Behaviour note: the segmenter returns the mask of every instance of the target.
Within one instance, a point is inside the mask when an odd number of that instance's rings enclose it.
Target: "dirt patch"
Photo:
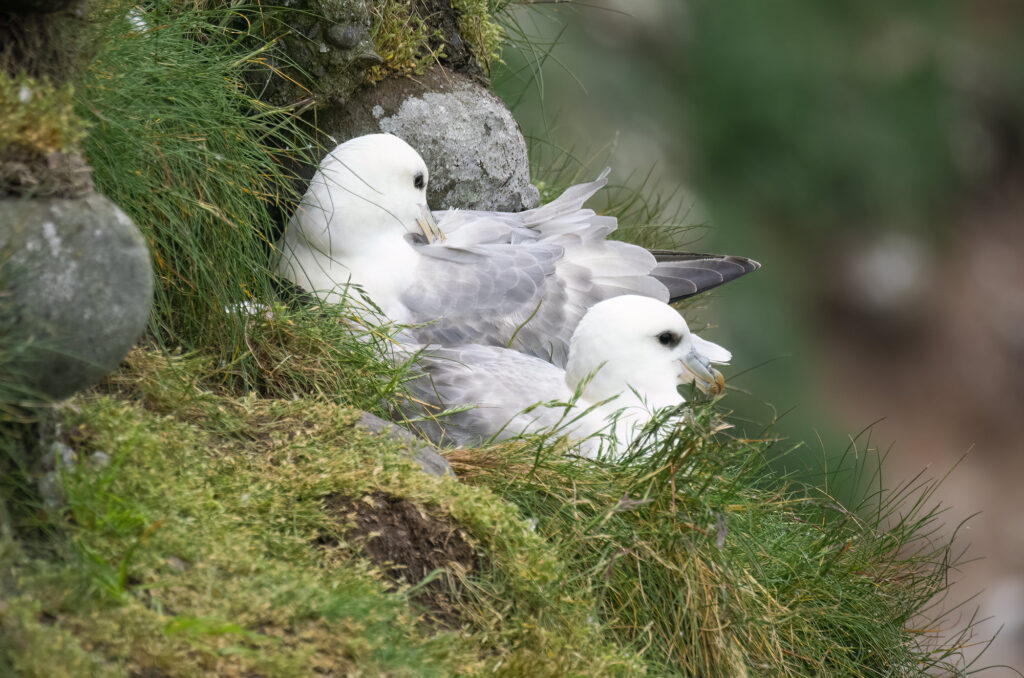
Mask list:
[[[335,495],[327,497],[326,502],[329,512],[347,526],[346,537],[359,545],[366,557],[379,566],[392,581],[415,585],[436,569],[446,572],[424,585],[411,599],[428,609],[429,618],[450,629],[458,626],[463,622],[455,604],[461,592],[459,576],[473,570],[477,563],[473,550],[457,524],[447,516],[435,516],[409,500],[378,492],[357,498]],[[328,539],[320,542],[328,546],[337,546],[336,540]]]

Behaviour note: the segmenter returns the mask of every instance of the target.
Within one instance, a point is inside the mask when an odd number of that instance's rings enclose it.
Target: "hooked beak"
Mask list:
[[[708,395],[716,396],[723,392],[725,387],[724,377],[719,371],[712,367],[709,360],[692,348],[689,352],[685,354],[681,360],[684,370],[692,376],[699,389]]]
[[[438,226],[429,208],[425,204],[420,206],[421,216],[415,220],[425,236],[428,243],[443,242],[447,239]]]

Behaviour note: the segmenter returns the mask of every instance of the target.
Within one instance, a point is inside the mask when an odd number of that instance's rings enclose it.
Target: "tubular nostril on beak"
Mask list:
[[[701,390],[709,395],[716,396],[723,392],[725,387],[724,376],[716,369],[712,367],[709,360],[692,348],[681,360],[684,371],[692,376]]]

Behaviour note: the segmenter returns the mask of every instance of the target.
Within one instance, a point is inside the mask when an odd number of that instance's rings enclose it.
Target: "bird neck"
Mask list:
[[[340,241],[332,242],[329,250],[325,251],[299,237],[286,238],[286,245],[291,251],[291,256],[282,257],[282,265],[290,267],[293,272],[290,277],[325,301],[332,303],[340,302],[346,293],[346,285],[350,283],[362,288],[364,295],[381,308],[387,318],[395,322],[412,322],[404,305],[397,303],[400,295],[415,279],[418,255],[404,237],[388,237],[392,234],[379,234],[363,241],[359,248],[347,247]]]
[[[677,376],[670,371],[651,368],[641,365],[628,370],[623,365],[608,363],[603,365],[594,372],[594,368],[589,369],[579,361],[574,359],[579,351],[572,351],[566,369],[566,386],[574,392],[582,381],[586,379],[581,398],[592,405],[611,398],[616,398],[617,407],[632,406],[643,406],[653,409],[679,404],[685,401],[677,390]]]

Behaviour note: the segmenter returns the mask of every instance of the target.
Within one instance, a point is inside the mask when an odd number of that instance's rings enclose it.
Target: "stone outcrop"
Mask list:
[[[393,78],[360,91],[343,107],[330,107],[318,113],[320,130],[338,142],[363,134],[385,132],[401,137],[421,153],[430,171],[428,201],[433,209],[456,208],[509,211],[520,211],[538,206],[539,193],[529,180],[529,167],[526,143],[518,124],[500,99],[472,79],[435,66],[420,78]]]
[[[123,212],[106,198],[95,193],[80,199],[0,199],[0,254],[0,287],[5,291],[0,303],[0,333],[24,348],[24,362],[18,369],[27,387],[53,398],[63,398],[94,383],[117,366],[144,330],[152,300],[153,282],[149,251],[139,231]]]
[[[357,422],[358,427],[376,434],[398,441],[405,446],[409,456],[425,473],[436,476],[455,475],[451,465],[432,446],[405,429],[365,411]]]

